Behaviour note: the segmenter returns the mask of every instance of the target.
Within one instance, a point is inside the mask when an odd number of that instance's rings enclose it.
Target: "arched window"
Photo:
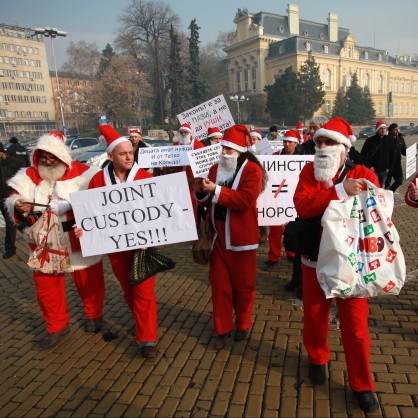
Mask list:
[[[256,90],[257,72],[257,68],[255,63],[253,63],[252,70],[252,89],[255,90]]]
[[[395,82],[394,87],[394,92],[396,92],[397,94],[398,90],[398,82]]]
[[[331,87],[331,71],[330,69],[326,69],[325,74],[325,87],[331,88],[329,87]]]
[[[409,106],[407,103],[405,106],[405,114],[408,114],[409,112]]]
[[[370,76],[366,73],[364,77],[364,87],[370,88]]]
[[[378,53],[378,61],[381,62],[382,60],[382,53]]]
[[[401,103],[399,106],[399,114],[402,114],[403,112],[403,106]]]
[[[346,57],[348,58],[352,58],[351,48],[348,47],[346,50]]]
[[[404,83],[401,83],[400,88],[400,93],[404,93]]]
[[[329,54],[329,46],[328,44],[324,44],[323,49],[325,54]]]
[[[378,91],[379,93],[383,93],[383,77],[381,74],[378,78]]]
[[[364,59],[367,60],[369,59],[369,55],[368,51],[364,51]]]
[[[352,75],[350,71],[348,74],[347,72],[346,81],[346,86],[347,88],[351,86],[352,80]]]
[[[306,51],[310,52],[312,49],[311,49],[312,47],[311,42],[307,41],[305,44]]]

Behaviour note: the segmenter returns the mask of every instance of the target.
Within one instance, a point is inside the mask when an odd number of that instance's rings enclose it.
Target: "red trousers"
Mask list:
[[[156,298],[154,290],[155,276],[150,277],[143,282],[132,287],[129,282],[130,274],[134,253],[134,251],[123,251],[125,252],[113,253],[108,255],[112,266],[112,270],[122,288],[125,300],[134,316],[136,324],[136,338],[138,342],[155,342],[157,339],[157,307]]]
[[[374,385],[370,370],[369,355],[370,339],[368,333],[368,304],[366,298],[352,298],[346,299],[336,298],[339,315],[341,334],[346,361],[349,385],[355,391],[374,390]],[[329,313],[332,299],[326,299],[324,294],[318,282],[315,269],[302,264],[303,280],[304,329],[303,334],[304,345],[308,353],[308,359],[310,363],[318,365],[326,364],[329,360],[330,349],[328,343]]]
[[[33,271],[38,301],[43,316],[46,323],[46,331],[49,333],[54,333],[68,326],[69,316],[67,309],[65,282],[65,275],[61,274],[55,275],[47,274],[37,271]],[[103,268],[102,261],[92,266],[71,273],[74,282],[83,304],[86,317],[90,319],[98,318],[102,317],[102,310],[105,290]]]
[[[268,260],[276,262],[280,261],[282,245],[282,237],[285,225],[270,225],[269,228],[269,236],[268,234],[269,247]]]
[[[214,323],[215,330],[218,335],[224,334],[233,330],[233,315],[235,311],[235,328],[238,330],[246,330],[250,328],[252,323],[251,317],[254,304],[256,289],[256,250],[240,251],[234,251],[226,250],[225,241],[225,222],[221,221],[216,221],[216,227],[218,234],[211,257],[210,263],[209,280],[211,285]]]

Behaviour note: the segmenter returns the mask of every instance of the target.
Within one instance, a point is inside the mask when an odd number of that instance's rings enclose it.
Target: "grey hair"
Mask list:
[[[322,115],[314,115],[310,120],[310,124],[317,124],[321,127],[324,127],[322,126],[330,120],[326,117],[327,116]]]

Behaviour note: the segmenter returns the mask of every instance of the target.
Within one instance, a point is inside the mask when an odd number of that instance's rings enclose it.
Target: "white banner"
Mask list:
[[[265,225],[281,225],[295,219],[297,215],[293,201],[293,197],[299,178],[300,172],[306,163],[314,159],[313,155],[275,155],[271,156],[257,156],[267,172],[268,176],[268,181],[264,191],[257,200],[258,222],[260,226]]]
[[[187,241],[192,241],[197,239],[196,227],[188,183],[185,172],[168,175],[77,192],[70,194],[71,203],[75,214],[76,224],[84,230],[83,235],[80,240],[83,256],[112,253],[146,247],[158,246]]]
[[[147,147],[139,148],[138,153],[138,165],[142,168],[162,167],[173,166],[185,166],[189,165],[187,153],[193,149],[193,145],[179,145],[177,146]]]
[[[199,150],[189,151],[187,155],[188,155],[190,166],[194,177],[207,177],[210,167],[219,161],[219,157],[221,153],[222,147],[220,144],[215,144],[210,146],[198,149]]]
[[[269,141],[271,147],[273,151],[273,153],[279,151],[281,151],[283,148],[283,141],[281,140],[278,140],[274,141]]]
[[[180,123],[180,124],[189,123],[192,129],[192,136],[199,140],[201,140],[207,137],[207,131],[209,127],[217,127],[222,131],[223,131],[235,124],[228,106],[224,98],[223,94],[218,96],[184,112],[180,113],[177,117]]]
[[[406,162],[405,179],[407,179],[411,176],[416,173],[416,164],[417,144],[415,143],[406,149]]]

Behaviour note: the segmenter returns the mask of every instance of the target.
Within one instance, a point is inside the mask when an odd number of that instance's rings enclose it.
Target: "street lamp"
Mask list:
[[[241,123],[240,106],[240,102],[242,102],[248,100],[250,100],[249,99],[242,95],[243,96],[233,95],[235,96],[230,96],[230,100],[236,102],[237,104],[237,115],[238,123]]]
[[[62,97],[59,82],[56,62],[54,49],[53,42],[53,38],[60,36],[64,37],[68,34],[55,28],[46,27],[44,28],[35,28],[35,33],[44,35],[46,37],[51,37],[51,45],[54,64],[56,79],[59,102],[61,115],[62,127],[63,132],[65,135],[65,130],[64,111]]]

